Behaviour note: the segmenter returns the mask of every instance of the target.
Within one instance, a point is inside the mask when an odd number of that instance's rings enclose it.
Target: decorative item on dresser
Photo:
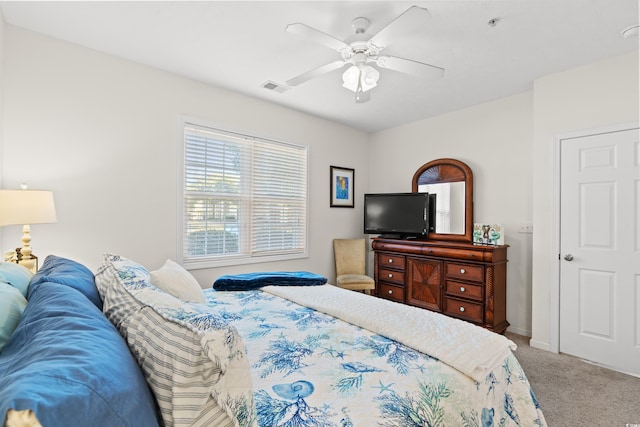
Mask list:
[[[415,236],[410,240],[382,238],[373,238],[372,247],[375,253],[374,272],[377,296],[398,302],[438,312],[477,324],[495,332],[503,333],[509,325],[506,316],[506,279],[507,245],[478,245],[473,243],[473,173],[467,164],[455,159],[438,159],[426,163],[417,170],[412,179],[412,191],[436,194],[436,207],[430,209],[435,217],[435,231],[430,231],[427,236]]]

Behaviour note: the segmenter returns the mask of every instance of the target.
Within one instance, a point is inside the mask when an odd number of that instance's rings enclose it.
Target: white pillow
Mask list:
[[[160,269],[150,272],[150,280],[153,285],[179,299],[190,302],[207,303],[201,287],[193,276],[181,266],[173,261],[168,259]]]

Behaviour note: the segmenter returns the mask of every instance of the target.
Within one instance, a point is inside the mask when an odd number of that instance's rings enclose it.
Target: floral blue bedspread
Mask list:
[[[207,302],[215,311],[234,325],[243,337],[250,363],[259,426],[371,427],[376,426],[542,426],[546,424],[525,374],[514,356],[510,356],[482,382],[477,382],[434,358],[367,330],[259,290],[240,292],[205,291]]]

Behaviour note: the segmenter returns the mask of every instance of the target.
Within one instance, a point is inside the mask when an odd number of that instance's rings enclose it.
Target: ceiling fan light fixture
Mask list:
[[[362,92],[365,92],[375,87],[380,76],[380,72],[373,67],[368,65],[359,66],[353,65],[346,70],[343,74],[343,87],[344,87],[356,93],[361,85]]]
[[[357,88],[360,76],[360,71],[357,66],[353,65],[346,70],[343,74],[343,87],[344,87],[354,92],[358,89]]]
[[[370,89],[376,86],[380,76],[380,74],[378,70],[371,66],[365,65],[362,70],[363,90],[365,91]],[[366,87],[368,89],[363,89]]]

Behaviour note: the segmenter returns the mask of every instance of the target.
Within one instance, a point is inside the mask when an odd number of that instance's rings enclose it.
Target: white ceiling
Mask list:
[[[539,77],[639,49],[638,38],[623,38],[621,32],[627,27],[638,24],[638,0],[483,0],[471,1],[450,0],[446,1],[318,1],[118,2],[0,2],[0,6],[6,23],[31,30],[157,68],[339,122],[370,133],[528,90]],[[292,77],[340,58],[339,53],[312,41],[285,31],[286,24],[301,22],[342,40],[352,37],[351,20],[363,15],[372,22],[368,32],[372,36],[413,4],[430,10],[431,18],[413,32],[395,40],[383,53],[436,65],[445,69],[444,78],[428,81],[389,70],[381,70],[381,77],[369,103],[355,104],[353,93],[342,87],[342,71],[337,70],[281,93],[267,90],[261,84],[271,81],[281,84]],[[492,18],[500,18],[495,27],[487,24]]]

